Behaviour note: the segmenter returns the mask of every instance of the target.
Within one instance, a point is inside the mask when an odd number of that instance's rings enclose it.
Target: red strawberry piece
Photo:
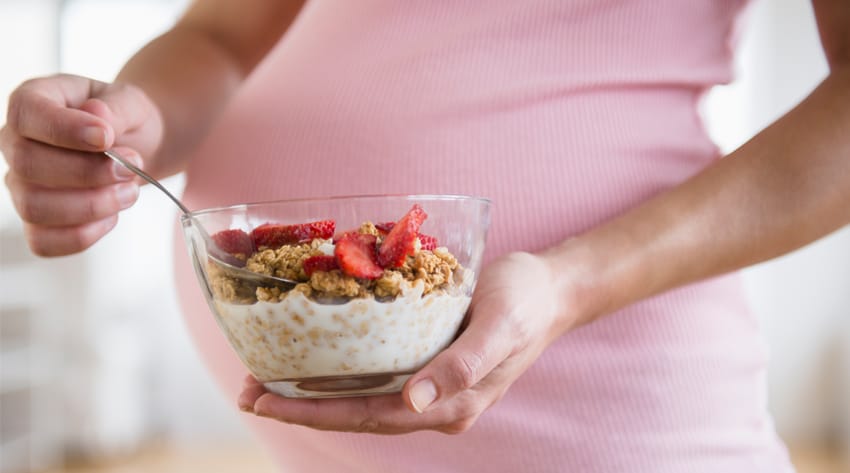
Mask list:
[[[421,250],[434,250],[438,245],[438,240],[432,236],[419,233],[418,236],[421,246]]]
[[[437,238],[426,234],[419,233],[418,236],[420,240],[422,250],[432,250],[439,246]],[[394,222],[383,222],[375,225],[381,235],[382,236],[386,236],[396,223]]]
[[[389,268],[400,267],[404,262],[407,256],[413,254],[415,250],[415,241],[418,236],[418,229],[428,216],[418,204],[415,204],[391,229],[383,240],[378,252],[378,263],[385,268]]]
[[[395,224],[395,222],[383,222],[381,223],[375,224],[376,229],[378,230],[381,235],[382,236],[386,236],[384,235],[388,234]]]
[[[376,279],[382,276],[383,270],[377,263],[376,242],[378,241],[374,235],[362,234],[349,234],[340,239],[335,246],[335,255],[340,268],[345,274],[358,278],[367,279]]]
[[[303,268],[307,276],[309,277],[316,271],[330,271],[339,268],[336,258],[330,255],[316,255],[308,258],[303,261]]]
[[[354,229],[352,230],[348,230],[334,236],[333,241],[334,245],[335,244],[339,241],[347,236],[351,235],[355,235],[360,233],[358,229]]]
[[[307,242],[315,238],[329,239],[333,236],[335,229],[335,223],[332,219],[307,223],[286,225],[283,224],[267,223],[256,227],[251,233],[251,238],[256,248],[264,247],[275,248],[288,244],[294,244],[302,242]]]
[[[247,257],[252,254],[254,249],[251,238],[245,231],[238,229],[229,229],[218,232],[211,237],[219,249],[233,255],[241,254]]]

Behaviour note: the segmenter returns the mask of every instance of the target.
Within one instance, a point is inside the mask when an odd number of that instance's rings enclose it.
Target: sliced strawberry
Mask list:
[[[418,236],[421,246],[421,250],[433,250],[438,247],[438,242],[437,238],[432,236],[419,233]]]
[[[415,241],[418,235],[419,228],[428,216],[418,204],[415,204],[390,230],[384,239],[378,252],[378,263],[385,268],[389,268],[400,267],[404,262],[407,256],[413,254],[415,250]]]
[[[395,222],[384,222],[376,224],[375,225],[375,226],[381,235],[384,236],[389,233],[395,224]]]
[[[418,236],[420,240],[422,250],[432,250],[439,246],[437,238],[426,234],[419,233]],[[382,236],[386,236],[396,223],[394,222],[384,222],[375,225],[381,235]]]
[[[288,244],[293,244],[303,242],[307,242],[315,238],[320,238],[327,239],[332,238],[335,230],[335,223],[332,219],[307,223],[286,225],[283,224],[267,223],[255,228],[250,235],[254,245],[257,248],[263,247],[276,248]]]
[[[339,268],[336,258],[331,255],[316,255],[308,258],[303,261],[303,268],[307,276],[309,277],[316,271],[330,271]]]
[[[333,237],[333,243],[335,244],[342,239],[350,235],[355,235],[360,233],[358,229],[354,229],[352,230],[348,230],[338,234]]]
[[[382,276],[384,270],[377,264],[376,243],[377,239],[374,235],[362,234],[349,234],[340,239],[335,246],[335,255],[340,268],[345,274],[358,278],[367,279],[376,279]]]
[[[223,230],[212,235],[212,239],[221,250],[233,255],[241,254],[247,257],[252,254],[254,249],[251,237],[245,231],[238,229]]]

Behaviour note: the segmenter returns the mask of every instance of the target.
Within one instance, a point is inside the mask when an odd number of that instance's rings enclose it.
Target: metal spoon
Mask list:
[[[160,190],[174,202],[186,217],[190,219],[197,228],[206,245],[208,256],[229,275],[245,282],[250,282],[260,286],[271,286],[283,289],[290,289],[299,283],[292,280],[254,272],[234,265],[234,263],[242,263],[238,259],[220,248],[188,208],[158,181],[111,150],[106,150],[104,154],[139,176]]]

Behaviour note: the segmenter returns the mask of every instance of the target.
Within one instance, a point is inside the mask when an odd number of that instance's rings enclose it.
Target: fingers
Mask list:
[[[266,391],[263,385],[252,376],[247,375],[243,384],[243,390],[238,399],[238,405],[241,410],[247,412],[254,412],[254,406],[256,402]]]
[[[62,148],[84,151],[102,151],[114,146],[121,136],[146,126],[156,128],[159,119],[152,103],[139,88],[126,84],[108,84],[72,75],[58,75],[27,81],[17,88],[10,97],[7,120],[7,125],[16,133],[25,138]]]
[[[123,166],[110,160],[106,157],[86,152],[66,150],[37,142],[12,133],[7,127],[0,131],[0,145],[11,172],[17,180],[31,184],[49,188],[81,189],[98,187],[128,181],[135,178],[134,174]],[[142,160],[134,151],[125,148],[115,150],[141,168]]]
[[[450,417],[447,412],[439,412],[427,417],[417,415],[409,411],[398,394],[361,397],[322,399],[288,399],[265,391],[254,402],[252,410],[256,415],[275,419],[287,423],[301,425],[320,430],[384,434],[398,434],[421,430],[442,430],[446,428]]]
[[[86,151],[101,151],[111,146],[115,136],[109,123],[102,118],[75,108],[84,102],[89,93],[89,80],[73,76],[57,76],[50,78],[27,81],[10,95],[7,119],[7,126],[23,137],[55,146],[70,149]]]
[[[139,191],[138,185],[128,170],[106,157],[89,153],[66,151],[20,138],[16,146],[6,146],[6,138],[0,139],[10,168],[5,180],[17,212],[25,222],[41,227],[74,226],[91,223],[105,218],[129,207],[137,200]],[[141,158],[128,148],[116,148],[118,152],[140,166]]]
[[[37,255],[49,257],[70,255],[88,248],[110,231],[117,224],[117,215],[112,215],[102,220],[82,225],[67,227],[43,227],[38,225],[28,224],[24,225],[25,236],[32,252]]]
[[[375,396],[328,399],[289,399],[267,392],[262,385],[251,376],[247,376],[238,402],[240,410],[287,423],[301,425],[320,430],[375,433],[376,434],[397,434],[423,430],[433,430],[451,434],[455,434],[468,430],[481,412],[478,403],[465,399],[426,414],[417,414],[410,411],[401,397],[397,394]]]
[[[257,415],[273,418],[283,422],[307,426],[316,429],[371,433],[393,434],[402,433],[428,428],[425,423],[413,418],[398,395],[388,395],[351,398],[321,399],[286,399],[270,393],[265,393],[258,398],[254,405],[254,410]]]
[[[35,186],[21,181],[9,173],[6,183],[10,191],[14,205],[18,213],[25,222],[46,227],[81,225],[101,220],[131,206],[138,199],[139,187],[135,182],[131,181],[119,184],[89,189],[52,189]]]
[[[21,138],[16,146],[8,147],[5,142],[7,134],[4,129],[0,142],[10,169],[5,178],[15,208],[23,220],[27,241],[33,253],[42,256],[63,256],[87,249],[115,226],[118,213],[134,204],[139,194],[138,183],[124,172],[123,166],[116,167],[109,158],[95,154],[63,150]],[[142,160],[131,150],[123,148],[118,151],[139,166]]]
[[[415,412],[421,413],[433,407],[438,401],[450,399],[459,393],[474,387],[495,368],[509,357],[514,346],[513,334],[508,330],[509,326],[505,323],[510,317],[476,317],[473,310],[468,326],[456,341],[413,376],[405,385],[403,395],[409,408]]]

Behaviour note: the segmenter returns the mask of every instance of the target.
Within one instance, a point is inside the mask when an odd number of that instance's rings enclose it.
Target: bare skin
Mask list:
[[[795,108],[730,155],[675,188],[586,233],[537,254],[512,252],[482,270],[469,314],[468,325],[457,341],[409,380],[401,395],[325,400],[289,400],[266,392],[255,379],[248,377],[238,403],[241,409],[263,416],[319,429],[394,434],[426,429],[455,434],[469,429],[483,412],[501,398],[515,380],[564,332],[657,293],[783,255],[850,223],[850,23],[850,4],[842,0],[813,0],[823,44],[831,74]],[[252,0],[253,9],[233,0],[199,0],[173,30],[147,47],[129,63],[113,86],[65,76],[27,82],[12,96],[8,124],[0,133],[0,147],[12,169],[5,179],[27,229],[30,246],[39,255],[59,255],[82,251],[111,229],[118,212],[132,204],[135,196],[121,198],[124,188],[136,186],[129,176],[122,176],[108,162],[87,153],[116,145],[161,178],[186,167],[181,159],[206,133],[210,120],[279,36],[298,10],[300,4]],[[542,272],[550,286],[523,284],[517,274]],[[257,12],[249,18],[226,14],[228,8]],[[88,125],[105,130],[103,136],[84,131]],[[193,125],[174,133],[176,123]],[[194,61],[179,59],[189,53]]]

